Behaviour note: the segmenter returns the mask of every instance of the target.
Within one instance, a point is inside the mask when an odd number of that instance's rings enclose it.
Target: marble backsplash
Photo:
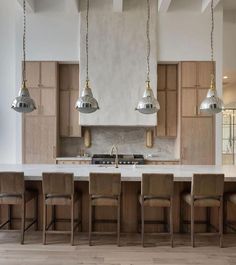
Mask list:
[[[112,145],[114,144],[118,146],[119,153],[126,154],[140,154],[147,155],[149,154],[158,155],[158,157],[163,157],[178,158],[176,147],[176,139],[162,138],[154,138],[154,144],[152,148],[146,148],[146,128],[136,127],[91,127],[91,135],[92,143],[90,148],[84,148],[83,138],[60,138],[60,156],[73,157],[79,155],[81,151],[90,154],[88,155],[104,153],[109,153]]]

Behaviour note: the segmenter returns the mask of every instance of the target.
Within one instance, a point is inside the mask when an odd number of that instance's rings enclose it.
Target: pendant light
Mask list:
[[[89,85],[88,68],[88,35],[89,9],[89,0],[87,0],[87,4],[86,23],[86,81],[85,86],[82,92],[81,97],[79,97],[76,103],[75,107],[79,112],[87,114],[92,113],[99,109],[98,103],[97,101],[93,96],[92,91]]]
[[[140,113],[145,114],[153,114],[157,112],[160,108],[160,106],[157,100],[154,96],[153,91],[150,85],[150,50],[151,46],[150,41],[150,36],[149,32],[150,24],[150,0],[147,0],[147,22],[146,26],[147,46],[147,74],[146,87],[142,98],[138,103],[138,105],[136,109],[134,110],[138,110]]]
[[[202,113],[209,114],[215,114],[219,113],[223,110],[224,106],[223,102],[217,95],[217,93],[215,83],[215,76],[214,71],[215,73],[214,56],[213,38],[214,28],[214,15],[213,0],[211,2],[211,24],[212,22],[211,31],[211,55],[212,67],[211,82],[209,90],[208,90],[206,98],[203,100],[200,106],[200,110]]]
[[[18,112],[23,113],[28,113],[34,111],[36,108],[34,100],[30,97],[30,95],[29,91],[26,86],[26,51],[25,47],[26,37],[26,11],[25,0],[23,2],[23,10],[24,22],[23,43],[23,62],[22,77],[23,81],[22,82],[22,86],[19,92],[18,97],[15,98],[11,106],[11,108]]]

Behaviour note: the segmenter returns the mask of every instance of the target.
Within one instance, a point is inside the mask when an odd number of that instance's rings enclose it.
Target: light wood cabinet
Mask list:
[[[178,91],[177,87],[178,80],[177,76],[178,72],[178,66],[175,64],[158,64],[158,87],[157,98],[160,105],[160,109],[157,114],[157,119],[156,136],[161,137],[177,137],[177,114],[178,110],[177,97]]]
[[[202,114],[200,111],[200,105],[202,101],[206,96],[209,87],[212,70],[212,62],[182,62],[181,65],[181,133],[181,163],[189,165],[210,165],[215,163],[215,132],[215,120],[214,116]]]
[[[75,107],[75,103],[79,96],[79,65],[75,64],[61,64],[59,67],[59,75],[60,93],[59,98],[60,96],[60,107],[59,105],[60,113],[60,137],[81,137],[81,127],[79,124],[79,114]]]
[[[156,160],[158,161],[149,160],[145,160],[145,164],[150,165],[179,165],[180,163],[180,161],[176,160],[162,161],[158,160],[160,161]]]
[[[55,163],[57,152],[57,91],[58,87],[57,82],[57,62],[26,62],[26,70],[27,84],[31,95],[36,103],[37,109],[31,113],[25,114],[23,116],[23,123],[22,132],[23,140],[22,157],[23,163]]]
[[[91,160],[75,160],[71,159],[73,160],[57,160],[57,164],[62,164],[77,165],[87,165],[91,164]]]
[[[214,123],[212,118],[208,117],[204,118],[183,118],[182,121],[181,149],[181,156],[182,164],[199,165],[210,165],[214,164],[214,143],[215,139],[214,134]]]
[[[211,115],[201,114],[200,111],[200,106],[202,101],[206,96],[208,90],[210,86],[211,75],[212,71],[212,66],[213,68],[212,62],[208,62],[204,61],[205,62],[181,62],[181,69],[182,99],[181,110],[182,108],[182,116],[188,117],[205,116],[209,116]]]

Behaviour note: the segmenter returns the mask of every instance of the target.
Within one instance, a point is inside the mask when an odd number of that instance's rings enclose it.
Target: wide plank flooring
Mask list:
[[[69,236],[53,235],[48,236],[48,244],[45,246],[41,244],[41,232],[29,232],[26,236],[25,245],[19,245],[19,234],[15,232],[6,233],[1,231],[0,236],[0,264],[3,265],[79,265],[145,265],[158,264],[162,265],[166,264],[171,265],[232,265],[236,265],[236,235],[226,235],[224,241],[225,247],[221,249],[217,246],[218,239],[210,237],[198,237],[197,246],[194,250],[190,245],[190,239],[188,235],[176,235],[174,248],[169,247],[167,237],[157,237],[147,238],[147,247],[143,248],[139,245],[140,235],[122,235],[122,246],[118,247],[114,244],[115,238],[111,236],[98,236],[94,242],[94,246],[89,247],[87,243],[87,234],[76,236],[76,246],[69,246]]]

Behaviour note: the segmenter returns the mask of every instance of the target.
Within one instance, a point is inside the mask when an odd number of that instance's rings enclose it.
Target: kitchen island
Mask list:
[[[140,206],[138,202],[138,195],[140,191],[140,184],[142,173],[173,173],[174,177],[174,231],[179,232],[179,217],[180,195],[183,191],[190,190],[192,177],[194,173],[221,173],[225,174],[225,191],[236,191],[236,166],[207,166],[185,165],[170,165],[166,166],[162,165],[158,166],[152,165],[120,166],[116,169],[114,165],[71,165],[39,164],[35,165],[7,164],[0,165],[0,171],[17,171],[24,172],[27,188],[37,189],[39,193],[39,228],[42,229],[42,172],[69,172],[74,174],[75,184],[75,188],[81,191],[82,195],[82,223],[83,231],[88,231],[88,205],[89,199],[88,188],[89,172],[121,173],[122,185],[121,232],[135,232],[139,231],[140,210]],[[116,210],[112,208],[108,210],[106,207],[99,207],[95,213],[96,219],[114,219],[116,215]],[[150,208],[146,210],[145,215],[147,220],[164,219],[164,214],[162,209]],[[59,218],[66,218],[69,214],[70,209],[66,207],[58,207],[55,215]],[[114,230],[116,224],[105,224],[97,223],[95,229],[101,231]],[[197,209],[196,218],[203,221],[206,217],[206,213],[205,209]],[[151,224],[147,226],[147,231],[162,231],[164,226]],[[236,208],[229,204],[230,220],[236,220]],[[211,214],[213,224],[217,225],[217,209],[212,209]],[[2,207],[0,213],[0,218],[3,219],[7,217],[7,207]],[[20,209],[14,206],[13,209],[13,217],[20,217]],[[69,229],[69,225],[65,223],[59,223],[56,229]],[[33,205],[29,205],[28,217],[33,216]],[[205,230],[205,225],[198,225],[196,231]],[[185,207],[185,216],[189,219],[189,207]],[[18,227],[17,224],[13,224],[13,227]]]

